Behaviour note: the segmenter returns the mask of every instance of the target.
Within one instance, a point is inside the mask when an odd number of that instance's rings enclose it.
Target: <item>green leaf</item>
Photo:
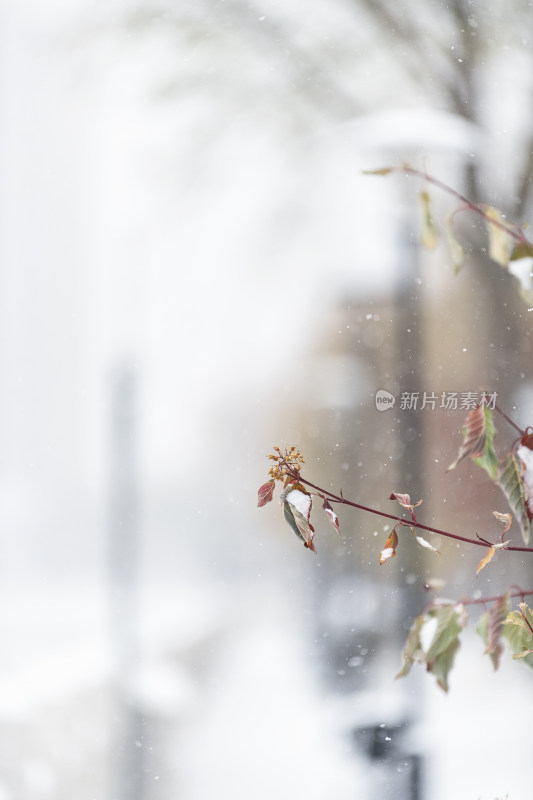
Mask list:
[[[406,676],[409,672],[414,662],[423,660],[423,654],[420,633],[423,626],[427,619],[426,613],[423,613],[416,617],[410,629],[402,655],[403,663],[401,668],[395,677],[398,678]]]
[[[428,249],[434,249],[439,239],[439,233],[434,220],[431,207],[431,199],[429,193],[426,191],[422,191],[419,196],[421,205],[422,215],[422,227],[421,240],[423,245]]]
[[[287,502],[283,502],[283,510],[285,519],[298,538],[305,542],[305,540],[300,531],[298,527],[294,518],[290,504]]]
[[[497,483],[500,487],[505,495],[515,518],[519,523],[524,543],[528,546],[530,538],[531,524],[528,514],[527,499],[527,492],[522,478],[520,466],[515,455],[511,452],[502,464]]]
[[[510,257],[510,261],[520,260],[520,259],[529,257],[533,258],[533,244],[527,241],[517,243]]]
[[[485,423],[485,439],[483,452],[481,456],[473,458],[474,463],[486,470],[492,480],[495,481],[497,477],[499,468],[499,462],[494,447],[495,428],[493,414],[492,410],[485,405],[483,408]]]
[[[432,662],[428,662],[428,671],[435,675],[438,684],[446,693],[449,687],[448,682],[448,676],[453,666],[456,654],[460,646],[459,638],[455,638],[446,649],[439,654]]]
[[[428,671],[435,675],[438,684],[444,691],[448,691],[448,676],[454,662],[456,654],[460,646],[459,635],[466,625],[467,618],[463,607],[449,604],[429,613],[437,618],[437,627],[430,646],[425,657]]]
[[[435,612],[429,612],[437,618],[437,627],[430,646],[426,654],[426,659],[428,663],[432,661],[438,656],[446,651],[453,643],[463,629],[466,621],[460,618],[456,605],[448,604],[441,607]]]
[[[487,611],[482,614],[476,627],[476,632],[481,638],[485,645],[488,646],[488,628],[489,612]]]
[[[457,274],[463,266],[465,257],[464,249],[457,239],[453,227],[453,221],[456,211],[454,211],[445,219],[445,229],[452,257],[455,273]]]
[[[529,654],[524,652],[533,648],[533,637],[522,616],[517,610],[508,615],[503,624],[502,636],[507,640],[514,655],[522,659],[524,663],[531,668],[533,668],[533,654]],[[533,618],[528,608],[528,616],[533,624]]]

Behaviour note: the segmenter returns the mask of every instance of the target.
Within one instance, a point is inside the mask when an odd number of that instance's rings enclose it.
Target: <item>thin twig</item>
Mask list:
[[[425,531],[470,544],[487,548],[493,546],[492,544],[476,539],[463,536],[417,522],[408,522],[405,518],[375,509],[337,495],[316,485],[304,478],[298,473],[289,470],[289,473],[293,479],[314,489],[322,496],[327,494],[329,502],[345,505],[359,509],[378,516],[399,522],[403,524],[407,524]],[[500,549],[519,552],[533,552],[533,547],[520,547],[510,545]]]

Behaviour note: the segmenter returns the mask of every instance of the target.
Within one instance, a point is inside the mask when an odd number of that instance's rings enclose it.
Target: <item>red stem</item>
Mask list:
[[[530,243],[525,235],[513,225],[502,222],[489,216],[483,207],[474,203],[454,189],[438,179],[423,171],[407,166],[390,168],[394,171],[401,172],[419,177],[432,184],[461,201],[469,209],[483,218],[491,224],[504,231],[518,242],[523,243]]]
[[[515,428],[515,430],[523,436],[525,435],[525,431],[520,428],[512,419],[495,404],[494,408],[511,426]]]
[[[494,596],[477,598],[477,599],[468,598],[460,601],[463,605],[483,604],[497,601],[502,599],[503,595],[496,595]],[[524,597],[533,595],[533,590],[521,591],[522,590],[518,590],[509,593],[510,598],[519,597],[524,598]]]
[[[323,495],[327,494],[329,501],[353,507],[406,525],[457,540],[470,544],[487,548],[494,545],[479,540],[466,537],[446,531],[414,521],[409,522],[405,518],[394,515],[348,500],[318,486],[303,478],[299,475],[289,470],[289,474],[297,481],[314,489],[319,493]],[[506,546],[503,550],[522,552],[533,552],[533,547]]]

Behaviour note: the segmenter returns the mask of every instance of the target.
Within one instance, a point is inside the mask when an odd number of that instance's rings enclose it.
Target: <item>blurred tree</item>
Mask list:
[[[417,0],[401,7],[392,0],[335,0],[314,5],[303,13],[298,4],[289,7],[273,2],[245,2],[241,0],[201,0],[180,4],[158,0],[140,0],[134,7],[120,11],[117,23],[139,36],[155,36],[167,43],[171,60],[154,91],[159,98],[194,96],[210,100],[201,110],[199,145],[219,135],[238,118],[255,114],[257,123],[270,130],[281,127],[284,137],[288,129],[297,143],[308,136],[311,129],[386,107],[425,105],[448,111],[478,126],[488,136],[485,153],[476,153],[470,167],[469,196],[475,200],[481,183],[486,197],[489,190],[499,194],[494,201],[515,218],[523,217],[529,208],[533,167],[533,137],[527,123],[533,106],[531,29],[533,9],[526,0],[496,1],[488,5],[464,0]],[[496,165],[493,158],[494,148],[499,153]]]

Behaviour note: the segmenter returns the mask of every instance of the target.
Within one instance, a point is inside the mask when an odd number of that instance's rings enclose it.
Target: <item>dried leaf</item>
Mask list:
[[[396,169],[393,167],[383,167],[385,168],[380,168],[372,170],[363,170],[361,174],[370,175],[385,176],[393,172]]]
[[[499,476],[497,482],[507,499],[512,512],[520,527],[524,543],[528,545],[530,537],[531,524],[528,506],[528,499],[529,491],[522,478],[522,472],[520,460],[511,452],[502,464]]]
[[[275,480],[269,480],[268,482],[262,485],[258,491],[258,507],[261,507],[272,501],[275,484]]]
[[[494,556],[496,551],[496,547],[490,547],[487,551],[485,555],[480,562],[477,568],[476,573],[477,578],[482,569],[491,561]]]
[[[322,507],[327,515],[332,525],[335,529],[340,539],[340,532],[338,516],[336,514],[328,501],[324,497],[324,502]]]
[[[396,548],[398,544],[398,536],[395,529],[393,530],[389,537],[388,537],[384,547],[380,554],[379,561],[380,565],[384,565],[385,561],[395,556],[396,554]]]
[[[524,658],[530,654],[533,653],[533,650],[529,649],[524,649],[524,650],[518,653],[514,653],[512,656],[513,659],[520,659]]]
[[[452,257],[455,273],[457,274],[463,266],[465,257],[464,249],[455,236],[453,228],[453,221],[456,211],[449,215],[445,221],[445,228]]]
[[[421,505],[423,501],[421,500],[413,504],[411,501],[409,494],[398,493],[394,492],[389,497],[389,499],[398,501],[400,505],[408,510],[415,508]]]
[[[483,455],[486,437],[486,420],[484,411],[486,407],[478,406],[466,416],[463,440],[457,458],[446,470],[448,472],[455,468],[462,459],[468,456],[475,457],[479,457]]]
[[[503,533],[505,534],[510,528],[512,524],[512,515],[509,513],[501,513],[496,511],[492,511],[493,515],[501,522],[504,524],[504,529]]]
[[[426,191],[422,191],[419,196],[421,205],[422,215],[422,229],[421,240],[423,245],[429,249],[434,249],[439,239],[439,234],[433,216],[431,206],[431,199],[429,193]]]

